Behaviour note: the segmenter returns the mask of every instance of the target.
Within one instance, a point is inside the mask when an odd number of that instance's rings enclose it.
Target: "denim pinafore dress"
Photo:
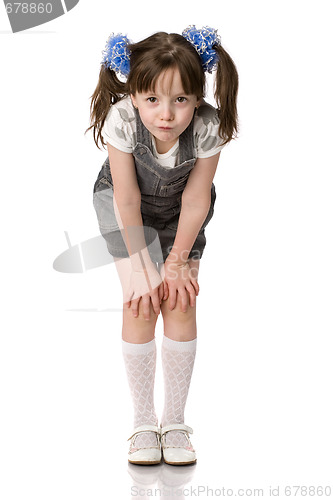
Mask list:
[[[189,127],[179,136],[179,163],[173,168],[168,168],[161,166],[153,155],[151,134],[143,124],[136,109],[136,127],[137,139],[135,148],[133,152],[138,183],[141,193],[141,209],[145,238],[151,258],[154,262],[164,262],[171,251],[176,234],[181,207],[181,198],[190,173],[196,162],[193,129],[194,115]],[[107,158],[102,167],[95,182],[93,200],[101,233],[105,239],[108,250],[112,256],[120,258],[128,257],[129,255],[116,219],[113,203],[113,183],[110,170],[109,158]],[[205,228],[213,216],[216,197],[215,187],[212,182],[211,193],[211,203],[209,211],[189,254],[189,258],[201,259],[206,243]],[[158,238],[159,246],[151,245]]]

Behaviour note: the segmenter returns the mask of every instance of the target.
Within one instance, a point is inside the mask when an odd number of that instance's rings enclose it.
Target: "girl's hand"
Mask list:
[[[191,307],[195,306],[196,297],[199,292],[199,287],[198,282],[188,263],[180,263],[167,259],[162,269],[162,276],[164,280],[164,291],[163,300],[166,300],[169,296],[169,307],[171,311],[176,307],[177,299],[177,293],[179,294],[181,302],[181,310],[185,313],[188,307],[189,302]]]
[[[124,305],[132,309],[133,316],[138,318],[139,312],[139,304],[142,300],[144,318],[148,321],[150,320],[150,302],[156,315],[160,314],[160,306],[163,296],[164,291],[163,282],[159,273],[153,264],[141,270],[131,270],[130,284],[128,289],[124,296]]]

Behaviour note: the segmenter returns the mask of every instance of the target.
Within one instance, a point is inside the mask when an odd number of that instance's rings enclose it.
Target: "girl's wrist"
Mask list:
[[[185,251],[180,252],[174,249],[172,249],[167,258],[168,263],[177,265],[178,266],[183,266],[187,264],[188,264],[188,258],[189,252]]]

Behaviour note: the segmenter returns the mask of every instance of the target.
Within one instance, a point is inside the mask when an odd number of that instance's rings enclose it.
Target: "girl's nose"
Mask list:
[[[169,121],[173,119],[173,112],[170,105],[164,105],[162,109],[161,110],[161,119],[165,121]]]

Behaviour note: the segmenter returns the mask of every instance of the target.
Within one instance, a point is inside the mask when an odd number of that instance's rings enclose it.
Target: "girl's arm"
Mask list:
[[[133,154],[123,152],[107,143],[111,174],[113,182],[115,215],[125,243],[132,265],[132,275],[130,280],[131,286],[130,290],[124,291],[125,303],[128,307],[132,307],[133,315],[138,317],[138,310],[140,298],[145,296],[144,305],[144,318],[149,319],[150,300],[147,300],[147,294],[149,295],[156,315],[160,313],[160,301],[163,291],[163,286],[160,287],[162,281],[158,272],[154,264],[151,260],[146,244],[141,213],[141,193],[138,185]]]
[[[193,307],[195,300],[195,296],[198,291],[198,285],[196,280],[191,280],[187,263],[188,257],[191,250],[209,210],[211,202],[211,187],[219,159],[220,153],[208,158],[199,158],[191,172],[182,196],[182,204],[176,236],[172,249],[165,263],[164,273],[167,286],[164,298],[168,295],[170,296],[170,309],[175,308],[177,297],[177,291],[181,295],[182,303],[182,310],[186,312],[187,304],[187,290],[190,295],[190,303]]]
[[[137,181],[134,160],[132,154],[123,152],[107,143],[110,167],[114,190],[114,204],[115,212],[118,224],[132,263],[135,269],[140,270],[143,268],[134,256],[138,252],[138,248],[144,249],[146,245],[143,232],[139,230],[143,225],[140,207],[141,205],[141,193]],[[131,232],[126,229],[129,227],[138,227],[138,239],[133,238]]]

